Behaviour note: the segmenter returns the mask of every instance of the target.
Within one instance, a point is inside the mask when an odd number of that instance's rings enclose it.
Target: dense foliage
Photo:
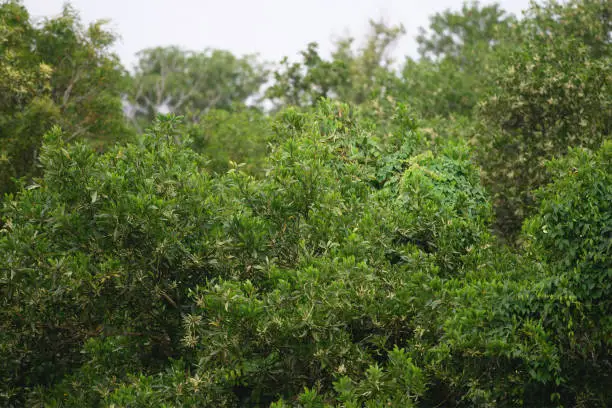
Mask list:
[[[99,407],[473,407],[604,407],[612,405],[612,188],[610,4],[602,0],[535,3],[520,21],[494,5],[465,4],[461,10],[437,13],[418,38],[422,57],[395,69],[388,53],[404,29],[375,23],[363,44],[355,49],[352,38],[341,39],[329,59],[320,55],[314,42],[303,53],[301,62],[281,61],[265,93],[266,65],[252,56],[239,57],[221,49],[190,53],[175,47],[146,49],[129,79],[109,49],[114,37],[96,24],[85,31],[69,6],[62,16],[35,26],[18,0],[0,4],[0,189],[10,192],[0,199],[0,406]],[[260,102],[275,106],[268,113]]]
[[[67,139],[86,139],[98,146],[122,138],[131,133],[126,124],[122,109],[121,94],[125,84],[124,72],[117,58],[109,50],[115,39],[114,35],[104,29],[104,21],[93,23],[88,28],[83,27],[75,10],[66,5],[61,16],[34,25],[25,7],[13,1],[0,3],[0,194],[16,188],[11,178],[35,175],[37,158],[42,136],[54,124],[61,125],[67,134]]]
[[[532,191],[547,181],[548,176],[544,168],[544,161],[566,153],[569,147],[580,146],[595,148],[612,132],[612,52],[612,6],[609,1],[590,0],[586,1],[571,1],[564,5],[553,4],[546,8],[536,6],[529,11],[523,23],[515,29],[516,41],[509,50],[501,53],[500,62],[493,71],[493,85],[481,103],[480,109],[487,126],[479,137],[481,160],[487,173],[488,182],[498,201],[498,218],[501,229],[511,233],[520,229],[520,224],[534,203]]]

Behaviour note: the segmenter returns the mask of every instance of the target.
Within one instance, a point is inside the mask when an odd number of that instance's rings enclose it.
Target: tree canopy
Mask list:
[[[10,178],[36,175],[36,163],[42,136],[52,125],[59,125],[65,130],[67,139],[86,139],[98,146],[114,141],[130,134],[123,112],[121,96],[125,88],[125,72],[118,59],[109,49],[116,39],[113,34],[105,30],[103,21],[96,22],[87,27],[82,26],[77,11],[67,5],[59,17],[45,20],[38,24],[33,23],[25,7],[15,0],[0,4],[0,156],[0,193],[16,188]]]
[[[0,405],[10,407],[269,407],[274,408],[475,407],[612,407],[612,274],[611,3],[604,0],[547,1],[532,5],[519,20],[496,5],[471,3],[435,14],[419,36],[420,57],[393,62],[391,53],[405,27],[370,21],[371,31],[361,42],[350,37],[337,41],[330,56],[321,55],[317,43],[308,44],[296,62],[285,59],[274,67],[255,56],[237,56],[226,50],[187,51],[175,46],[144,49],[133,72],[126,71],[111,50],[116,37],[100,21],[84,28],[75,9],[67,5],[60,16],[34,23],[22,3],[12,0],[0,4],[0,258]]]
[[[201,52],[184,51],[177,47],[158,47],[141,51],[138,55],[139,59],[132,80],[132,86],[129,99],[132,104],[133,116],[142,117],[150,122],[158,113],[172,113],[184,116],[195,122],[204,114],[212,109],[230,110],[234,104],[244,104],[250,98],[255,96],[266,79],[267,74],[264,66],[257,62],[255,56],[247,56],[239,58],[227,51],[219,50],[208,50]]]

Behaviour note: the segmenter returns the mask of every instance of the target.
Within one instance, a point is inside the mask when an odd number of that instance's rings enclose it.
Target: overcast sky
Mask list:
[[[236,54],[259,53],[264,60],[277,63],[284,55],[292,58],[310,42],[318,42],[324,54],[330,51],[333,39],[349,33],[360,41],[368,30],[368,19],[383,19],[388,23],[405,25],[407,32],[395,51],[396,56],[415,55],[417,47],[414,39],[420,26],[426,26],[430,15],[448,8],[459,9],[462,4],[462,0],[214,0],[72,0],[71,2],[80,12],[85,23],[100,19],[112,20],[110,27],[122,37],[115,48],[126,67],[131,68],[135,61],[135,53],[144,48],[161,45],[177,45],[190,50],[202,50],[208,47],[226,49]],[[58,15],[65,0],[22,0],[34,18]],[[528,7],[529,0],[499,0],[505,10],[521,16],[521,11]]]

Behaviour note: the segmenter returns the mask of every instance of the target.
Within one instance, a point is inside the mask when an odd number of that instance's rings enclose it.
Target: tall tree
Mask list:
[[[463,4],[462,9],[455,11],[450,9],[432,16],[427,29],[421,27],[417,41],[419,45],[420,60],[407,59],[402,71],[402,98],[412,106],[423,116],[427,118],[438,116],[447,117],[454,115],[471,116],[474,108],[483,94],[488,76],[487,66],[495,48],[507,37],[508,30],[515,22],[515,18],[506,12],[497,4],[482,6],[477,2]]]
[[[475,53],[477,49],[490,48],[498,44],[504,31],[516,20],[496,3],[481,7],[477,0],[470,3],[465,2],[460,11],[447,10],[441,13],[437,13],[430,18],[430,24],[428,29],[421,27],[417,40],[419,47],[419,52],[422,58],[437,60],[451,58],[461,65],[469,62],[469,55]]]
[[[274,74],[274,84],[267,90],[266,95],[277,107],[288,106],[314,106],[320,98],[334,98],[355,104],[360,104],[383,95],[395,76],[391,69],[392,61],[390,51],[405,31],[403,26],[389,26],[381,22],[370,21],[370,31],[363,45],[355,50],[353,46],[355,39],[350,37],[337,41],[330,59],[325,59],[319,54],[317,43],[311,43],[306,50],[301,52],[302,62],[290,63],[286,57],[282,60],[279,68]]]
[[[114,139],[126,131],[121,95],[126,91],[127,80],[126,72],[121,64],[118,56],[110,51],[118,36],[104,28],[107,21],[103,20],[97,21],[86,27],[82,25],[78,12],[67,4],[59,18],[46,20],[36,33],[36,51],[40,58],[53,67],[53,75],[51,79],[52,99],[59,107],[65,120],[62,126],[68,134],[70,139],[82,137],[102,142]]]
[[[243,104],[256,95],[267,76],[265,67],[253,54],[238,58],[228,51],[208,49],[202,52],[186,51],[174,46],[145,49],[138,54],[139,58],[132,80],[132,86],[129,99],[133,109],[131,115],[135,122],[143,119],[150,122],[158,113],[173,113],[186,116],[193,121],[197,121],[201,115],[212,109],[231,109],[233,104]]]
[[[547,160],[565,154],[570,147],[597,148],[612,132],[612,39],[612,2],[600,0],[572,0],[562,4],[552,0],[542,5],[534,4],[521,23],[512,33],[516,46],[501,51],[492,73],[491,86],[479,107],[480,115],[486,125],[478,137],[481,148],[479,154],[488,183],[496,198],[499,230],[511,235],[519,231],[523,219],[532,212],[534,202],[533,191],[550,180],[543,163]]]

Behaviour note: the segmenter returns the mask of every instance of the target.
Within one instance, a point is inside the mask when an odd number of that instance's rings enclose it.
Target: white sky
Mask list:
[[[259,53],[263,60],[277,62],[285,55],[292,59],[312,41],[318,42],[323,53],[331,51],[332,39],[349,33],[358,40],[363,39],[368,27],[368,20],[383,18],[387,23],[404,25],[407,32],[394,53],[401,61],[405,55],[416,56],[417,45],[414,40],[420,26],[427,26],[430,15],[448,8],[459,9],[463,0],[188,0],[71,0],[72,4],[79,10],[83,21],[87,23],[99,19],[112,19],[110,27],[122,37],[115,48],[126,67],[131,68],[135,61],[135,53],[144,48],[162,45],[177,45],[188,50],[202,50],[208,47],[226,49],[236,54]],[[34,18],[58,15],[61,11],[64,0],[22,0]],[[528,8],[529,0],[499,0],[502,8],[521,17],[521,10]],[[483,0],[482,5],[490,2]]]

